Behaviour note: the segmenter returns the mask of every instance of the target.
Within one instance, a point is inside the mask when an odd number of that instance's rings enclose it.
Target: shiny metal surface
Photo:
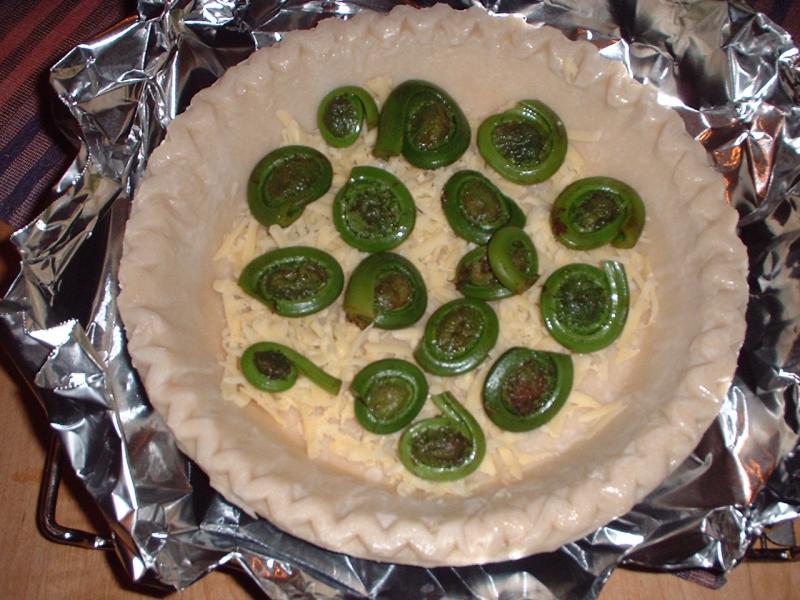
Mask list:
[[[369,562],[321,550],[246,515],[213,492],[202,472],[180,454],[169,431],[151,408],[126,353],[124,330],[116,312],[116,272],[129,203],[152,149],[160,142],[171,119],[185,108],[193,95],[257,48],[278,42],[287,30],[311,27],[322,17],[351,15],[363,9],[389,10],[396,2],[278,2],[262,0],[139,0],[138,14],[98,40],[78,46],[52,69],[52,84],[81,127],[83,147],[58,186],[59,198],[36,220],[13,235],[23,257],[23,271],[0,304],[0,340],[13,349],[17,364],[36,385],[49,418],[77,474],[110,523],[117,552],[133,580],[156,579],[166,586],[185,588],[209,569],[236,563],[272,598],[334,598],[349,594],[362,596],[438,598],[445,594],[458,597],[596,598],[610,572],[619,564],[661,569],[730,569],[742,559],[749,544],[765,526],[796,518],[800,509],[800,460],[796,454],[799,426],[800,219],[797,208],[800,191],[800,56],[788,35],[742,2],[590,1],[492,2],[491,11],[524,13],[530,22],[547,21],[573,38],[592,40],[610,60],[622,61],[633,77],[659,88],[659,102],[680,112],[690,133],[703,143],[728,182],[728,199],[740,211],[740,235],[749,248],[751,300],[747,315],[748,331],[735,382],[719,417],[685,465],[630,513],[553,553],[501,564],[431,570]]]

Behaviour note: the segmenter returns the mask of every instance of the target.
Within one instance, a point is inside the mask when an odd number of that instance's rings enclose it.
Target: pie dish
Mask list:
[[[631,80],[620,65],[604,60],[592,45],[567,41],[556,29],[529,26],[517,17],[492,17],[479,8],[459,12],[439,4],[430,9],[397,8],[387,15],[361,14],[348,21],[326,20],[311,31],[291,33],[276,47],[257,52],[195,98],[190,108],[172,122],[165,142],[154,152],[132,208],[120,271],[119,307],[127,330],[130,353],[152,402],[174,433],[183,450],[207,472],[213,486],[234,503],[294,534],[329,549],[371,559],[427,566],[471,564],[505,560],[554,549],[589,532],[633,507],[689,454],[716,413],[732,379],[745,328],[744,314],[747,298],[745,250],[735,234],[737,214],[725,201],[723,179],[709,166],[703,148],[686,134],[678,115],[658,105],[654,91]],[[246,181],[255,162],[282,143],[279,112],[289,110],[305,130],[313,130],[317,104],[331,89],[344,84],[361,84],[390,73],[394,81],[425,78],[448,90],[474,123],[531,95],[556,109],[569,131],[597,134],[571,137],[586,161],[586,171],[626,180],[645,199],[648,213],[646,250],[657,284],[660,312],[644,338],[639,356],[611,381],[614,394],[625,398],[625,408],[585,439],[575,439],[555,458],[539,464],[512,485],[485,486],[464,496],[398,495],[396,490],[309,458],[254,405],[237,407],[223,401],[221,392],[223,308],[212,287],[224,268],[212,260],[224,237],[246,209]]]

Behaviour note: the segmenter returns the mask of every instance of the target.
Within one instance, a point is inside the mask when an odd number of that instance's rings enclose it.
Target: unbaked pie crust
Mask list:
[[[440,4],[424,11],[400,6],[387,15],[364,13],[346,21],[327,19],[311,31],[292,32],[277,46],[259,51],[195,97],[190,108],[172,122],[165,142],[154,151],[132,207],[120,270],[119,307],[127,329],[130,352],[150,399],[174,433],[182,449],[208,473],[213,486],[234,503],[297,536],[329,549],[376,560],[430,566],[494,562],[551,550],[588,533],[631,508],[686,458],[716,415],[732,379],[745,328],[747,253],[735,234],[737,213],[726,203],[722,178],[710,167],[702,146],[688,137],[677,114],[658,105],[655,91],[631,80],[621,65],[602,58],[591,44],[569,41],[557,30],[526,25],[521,18],[491,16],[478,8],[459,12]],[[587,172],[621,178],[639,191],[648,208],[646,253],[658,283],[659,311],[625,380],[612,383],[627,400],[626,408],[588,439],[576,441],[557,459],[538,465],[516,484],[486,487],[467,497],[411,495],[403,497],[381,485],[312,460],[289,443],[256,406],[236,407],[221,399],[223,310],[211,286],[223,267],[211,260],[225,235],[246,208],[245,187],[251,168],[264,154],[282,144],[279,111],[288,111],[310,132],[320,98],[337,85],[358,84],[389,74],[396,83],[414,77],[438,83],[458,101],[475,127],[483,118],[524,98],[536,98],[556,109],[570,131],[601,131],[596,140],[573,141],[587,161]]]

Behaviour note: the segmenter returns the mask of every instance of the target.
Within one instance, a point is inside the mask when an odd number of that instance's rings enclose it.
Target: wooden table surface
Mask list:
[[[132,584],[113,553],[70,547],[49,542],[38,532],[35,519],[37,498],[49,433],[42,410],[33,394],[16,372],[6,353],[0,351],[0,406],[4,407],[4,419],[0,420],[0,500],[4,516],[0,521],[0,538],[3,550],[0,556],[0,599],[107,599],[148,597],[150,592]],[[655,574],[616,570],[600,596],[601,600],[742,600],[760,598],[772,600],[788,600],[800,598],[800,569],[798,564],[751,564],[745,563],[728,575],[728,583],[719,591],[712,591],[668,574]],[[66,476],[61,489],[57,514],[59,524],[105,533],[102,521],[92,509],[91,499],[82,491],[75,477]],[[245,578],[215,571],[180,594],[185,600],[219,599],[240,599],[258,597],[258,590]],[[0,293],[12,267],[8,264],[12,254],[2,241],[9,229],[0,221]]]

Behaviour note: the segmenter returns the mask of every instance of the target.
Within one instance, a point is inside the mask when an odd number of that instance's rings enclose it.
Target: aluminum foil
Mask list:
[[[312,27],[320,18],[351,15],[363,9],[389,10],[394,1],[139,0],[137,16],[97,40],[77,47],[52,68],[52,83],[81,128],[81,151],[57,187],[58,198],[39,218],[12,236],[22,255],[22,272],[0,304],[0,335],[23,373],[36,385],[53,429],[58,433],[73,468],[108,520],[118,555],[133,580],[182,589],[215,568],[236,563],[273,599],[362,597],[595,598],[616,565],[672,570],[702,568],[724,573],[741,561],[751,541],[765,526],[796,518],[800,509],[800,459],[796,453],[800,424],[799,389],[800,233],[797,204],[800,192],[800,57],[788,34],[742,3],[699,0],[695,2],[558,0],[490,3],[489,11],[524,13],[530,22],[548,22],[573,38],[593,41],[608,59],[622,61],[632,76],[658,88],[660,101],[680,112],[690,133],[703,142],[727,180],[728,199],[740,211],[740,235],[749,248],[751,301],[747,312],[748,330],[734,383],[719,417],[682,467],[630,513],[555,552],[504,563],[458,568],[426,569],[376,563],[322,550],[243,513],[212,491],[202,471],[182,455],[158,415],[153,412],[127,355],[124,331],[116,310],[116,273],[129,205],[151,150],[160,142],[171,119],[186,107],[192,95],[257,48],[277,43],[288,30]]]

